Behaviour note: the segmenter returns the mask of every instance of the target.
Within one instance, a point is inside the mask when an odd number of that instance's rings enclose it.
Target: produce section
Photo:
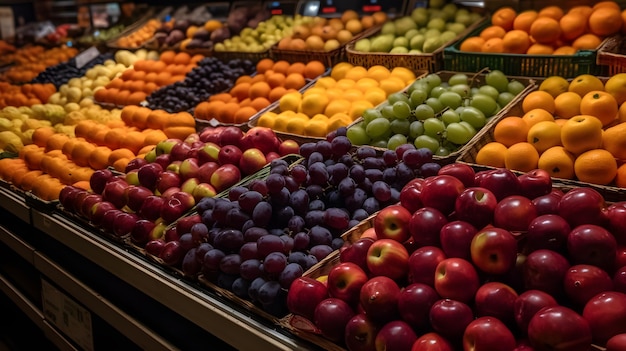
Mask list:
[[[222,350],[547,350],[623,350],[626,333],[626,210],[624,147],[625,80],[616,63],[601,59],[610,46],[611,58],[619,57],[626,32],[626,5],[606,0],[587,5],[515,5],[398,2],[355,1],[351,3],[286,1],[215,3],[147,8],[135,23],[93,19],[108,24],[106,45],[83,47],[69,38],[41,45],[7,41],[0,92],[0,291],[57,349],[98,351],[111,348],[160,350],[216,348]],[[595,44],[584,47],[580,36]]]

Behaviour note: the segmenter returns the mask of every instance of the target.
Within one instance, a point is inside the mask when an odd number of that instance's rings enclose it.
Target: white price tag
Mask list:
[[[99,50],[94,46],[93,46],[88,49],[82,52],[75,57],[75,63],[77,68],[80,69],[92,60],[99,56],[100,54]]]
[[[45,319],[50,322],[66,335],[79,345],[83,350],[90,351],[94,351],[91,313],[61,292],[42,278],[42,291],[43,311]]]

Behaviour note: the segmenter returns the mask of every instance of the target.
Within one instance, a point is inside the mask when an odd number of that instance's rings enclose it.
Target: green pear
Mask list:
[[[446,25],[448,31],[451,31],[457,34],[457,35],[460,34],[466,30],[466,26],[462,23],[448,23],[447,26]]]
[[[455,15],[454,22],[464,24],[466,27],[472,24],[472,19],[468,10],[464,9],[459,9]]]
[[[426,39],[425,35],[421,34],[418,34],[411,39],[409,45],[412,50],[422,50],[424,43]]]
[[[389,21],[389,22],[384,23],[381,29],[380,33],[384,35],[389,34],[394,34],[395,36],[396,31],[395,24],[393,21]]]
[[[433,18],[428,22],[427,27],[427,28],[432,29],[437,29],[440,31],[444,31],[446,26],[446,22],[444,19],[440,18]]]
[[[394,48],[399,47],[407,48],[407,51],[409,46],[409,41],[406,37],[402,36],[401,36],[394,38],[393,44],[392,44]]]
[[[415,22],[408,16],[404,16],[394,21],[396,22],[395,23],[395,27],[396,31],[395,32],[396,36],[404,36],[406,32],[410,30],[411,29],[417,29],[417,26]]]
[[[416,23],[418,27],[421,27],[426,26],[427,23],[429,18],[427,9],[425,8],[415,8],[411,13],[411,17],[414,22]]]
[[[399,46],[392,48],[389,53],[396,54],[406,54],[409,52],[408,48],[400,46]]]
[[[442,42],[442,43],[446,43],[456,38],[458,34],[452,31],[448,31],[450,30],[442,32],[440,37]]]
[[[412,54],[423,54],[423,52],[421,50],[417,49],[412,49],[407,53]]]
[[[415,35],[419,34],[419,33],[418,29],[411,29],[405,33],[404,37],[410,41]]]
[[[425,38],[427,38],[439,37],[441,34],[443,32],[437,29],[428,29],[424,34]]]
[[[366,38],[362,38],[362,39],[357,40],[354,45],[354,49],[357,51],[364,52],[369,52],[371,47],[371,44],[370,39]]]
[[[432,38],[427,38],[424,44],[423,48],[423,52],[427,53],[431,53],[435,51],[443,45],[443,40],[439,37],[430,37]]]
[[[387,34],[383,35],[380,35],[373,39],[372,38],[371,47],[371,52],[389,52],[393,47],[393,42],[394,38],[395,38],[393,34]]]

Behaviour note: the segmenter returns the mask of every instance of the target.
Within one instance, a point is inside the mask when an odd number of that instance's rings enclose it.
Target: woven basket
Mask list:
[[[604,42],[598,50],[597,59],[597,64],[602,67],[605,67],[606,73],[608,77],[621,73],[626,73],[626,38],[623,36],[613,36],[604,41]]]

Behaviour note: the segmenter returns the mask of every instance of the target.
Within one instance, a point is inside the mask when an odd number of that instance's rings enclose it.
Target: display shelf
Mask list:
[[[269,325],[259,320],[255,320],[254,316],[238,310],[228,304],[215,298],[199,288],[172,275],[158,266],[104,238],[99,237],[58,214],[47,214],[32,210],[32,225],[63,245],[85,257],[123,281],[141,291],[154,300],[166,303],[167,307],[196,325],[238,349],[273,350],[316,349],[313,345],[293,337],[278,327]]]
[[[27,223],[31,223],[30,214],[30,207],[26,203],[24,197],[21,197],[10,190],[5,188],[0,188],[0,203],[3,208],[21,220]]]

